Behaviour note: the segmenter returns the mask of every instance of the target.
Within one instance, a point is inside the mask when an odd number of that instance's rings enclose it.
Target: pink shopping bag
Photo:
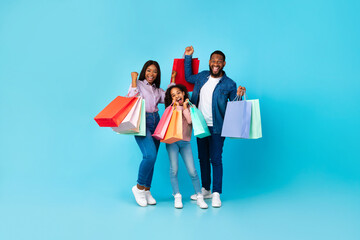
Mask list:
[[[153,137],[159,140],[162,140],[164,137],[168,127],[173,111],[172,108],[174,106],[170,105],[165,110],[154,132]]]

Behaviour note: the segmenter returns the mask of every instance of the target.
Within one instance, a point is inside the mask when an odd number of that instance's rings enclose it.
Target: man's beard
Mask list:
[[[217,78],[221,76],[223,72],[223,68],[219,69],[218,73],[216,74],[214,74],[210,65],[209,64],[209,69],[212,77],[213,77]]]

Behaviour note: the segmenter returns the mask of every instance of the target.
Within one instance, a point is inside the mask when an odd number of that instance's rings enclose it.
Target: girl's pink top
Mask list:
[[[189,107],[186,109],[183,108],[183,106],[177,106],[177,110],[178,110],[182,112],[182,116],[183,134],[183,140],[185,141],[189,141],[191,140],[192,126],[192,122],[190,113],[189,108]]]

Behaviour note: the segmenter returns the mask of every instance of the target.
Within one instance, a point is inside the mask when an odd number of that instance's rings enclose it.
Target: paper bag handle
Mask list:
[[[241,97],[237,95],[236,96],[233,101],[241,101]],[[246,91],[243,96],[245,101],[246,99],[247,101],[247,98]]]

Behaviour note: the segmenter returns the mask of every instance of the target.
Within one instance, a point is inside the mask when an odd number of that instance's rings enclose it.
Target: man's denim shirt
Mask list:
[[[215,88],[213,93],[212,102],[213,126],[213,133],[217,134],[221,134],[225,112],[228,100],[233,100],[236,96],[237,90],[236,83],[232,79],[228,78],[224,71],[224,74]],[[200,91],[202,87],[208,80],[210,75],[210,71],[203,71],[195,75],[192,75],[192,56],[188,55],[185,55],[185,77],[186,81],[194,84],[194,87],[191,99],[191,102],[197,106],[198,106],[199,100]]]

